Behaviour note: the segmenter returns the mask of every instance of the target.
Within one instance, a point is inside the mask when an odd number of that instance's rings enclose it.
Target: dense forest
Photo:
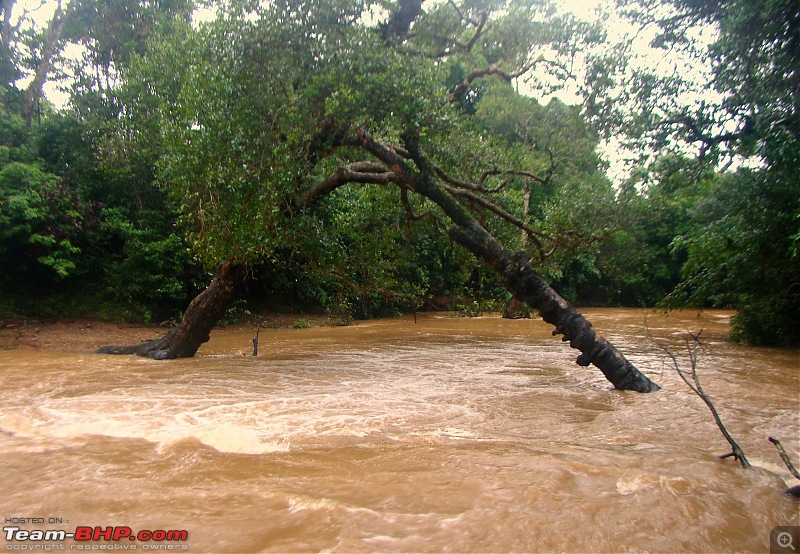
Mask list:
[[[608,30],[609,16],[589,23],[540,0],[395,1],[321,0],[191,2],[187,0],[61,0],[47,15],[19,0],[2,0],[0,74],[0,316],[85,316],[148,322],[179,321],[187,306],[229,262],[242,271],[242,290],[225,317],[266,310],[317,311],[352,318],[378,317],[434,308],[472,314],[502,310],[511,297],[501,275],[469,253],[447,226],[460,212],[403,175],[403,162],[429,172],[498,242],[524,254],[541,277],[575,306],[723,307],[736,309],[732,338],[755,344],[800,346],[800,46],[800,8],[794,0],[626,0],[607,8],[637,31],[620,38]],[[630,154],[629,174],[612,182],[601,146],[610,140]],[[673,62],[657,65],[637,63],[642,35],[651,54]],[[54,84],[69,96],[65,107],[54,108],[43,91]],[[574,105],[550,96],[565,88],[574,92]]]

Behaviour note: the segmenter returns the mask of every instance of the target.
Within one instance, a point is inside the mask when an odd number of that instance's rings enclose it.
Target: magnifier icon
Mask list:
[[[791,548],[791,550],[795,551],[795,547],[793,545],[793,539],[792,535],[788,532],[783,531],[779,533],[776,537],[776,541],[778,545],[782,548]]]

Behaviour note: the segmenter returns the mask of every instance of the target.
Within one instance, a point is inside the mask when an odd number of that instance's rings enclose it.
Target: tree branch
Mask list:
[[[528,65],[513,72],[509,72],[501,68],[496,64],[492,63],[486,67],[473,71],[460,83],[454,89],[452,95],[455,100],[461,100],[466,95],[471,84],[477,79],[489,76],[496,76],[507,82],[511,82],[515,78],[521,76],[531,68],[533,64]]]
[[[384,185],[396,180],[396,176],[382,164],[370,161],[359,161],[340,167],[324,180],[306,191],[292,204],[295,209],[303,209],[334,190],[349,183],[379,184]]]
[[[772,437],[768,437],[768,440],[775,445],[778,450],[780,456],[787,468],[790,472],[795,478],[800,479],[800,473],[793,465],[788,455],[779,440],[775,439]]]
[[[408,198],[408,189],[405,187],[401,187],[401,201],[405,209],[407,221],[417,221],[432,215],[431,210],[427,210],[420,214],[415,214]]]
[[[531,172],[522,170],[495,169],[491,170],[487,170],[482,173],[479,183],[483,184],[489,176],[505,175],[525,177],[541,184],[547,184],[550,180],[557,166],[557,164],[553,161],[552,154],[550,154],[551,159],[551,163],[544,177],[542,177]],[[483,192],[493,192],[496,190],[490,189],[477,189]]]
[[[529,238],[533,241],[540,259],[544,260],[547,256],[539,237],[546,238],[550,238],[549,236],[532,228],[522,221],[517,218],[501,207],[486,199],[468,190],[451,186],[445,185],[445,189],[453,195],[466,198],[493,213],[509,223],[526,232]]]
[[[494,193],[499,192],[506,187],[509,181],[504,181],[501,185],[491,188],[486,188],[484,185],[486,179],[490,176],[504,174],[498,170],[487,170],[483,172],[477,184],[469,181],[465,181],[451,176],[438,166],[434,164],[434,169],[438,177],[451,185],[462,189],[485,193]]]
[[[702,131],[695,120],[688,116],[681,116],[674,119],[664,121],[664,125],[681,125],[687,130],[689,142],[699,142],[708,148],[712,148],[724,143],[734,142],[743,138],[750,134],[751,130],[747,124],[742,131],[736,132],[730,132],[714,136]]]
[[[743,468],[749,468],[750,464],[747,459],[744,452],[732,437],[724,425],[712,401],[701,385],[697,372],[698,350],[701,346],[700,337],[702,329],[695,334],[688,332],[689,336],[686,340],[686,346],[692,369],[688,372],[681,369],[677,357],[669,347],[656,341],[650,333],[648,327],[647,331],[650,338],[660,349],[666,353],[673,363],[673,367],[683,381],[696,395],[700,397],[710,410],[718,428],[732,448],[731,453],[720,456],[721,460],[733,456],[738,460]]]
[[[485,22],[486,11],[481,12],[482,16],[482,20],[480,22],[466,16],[462,10],[457,6],[453,0],[449,0],[448,2],[453,9],[454,9],[461,20],[466,22],[472,25],[477,27],[481,25]]]
[[[470,39],[466,43],[456,40],[456,44],[466,52],[471,52],[472,49],[477,41],[481,36],[485,27],[485,25],[488,19],[488,11],[481,11],[481,20],[479,21],[474,33]]]

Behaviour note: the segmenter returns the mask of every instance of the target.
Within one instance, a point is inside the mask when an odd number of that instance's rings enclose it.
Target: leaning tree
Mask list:
[[[400,0],[388,11],[383,4],[348,0],[294,0],[264,4],[240,1],[225,3],[215,21],[162,38],[125,76],[125,91],[119,95],[128,100],[114,145],[120,155],[142,143],[160,148],[159,179],[182,209],[183,225],[198,258],[215,270],[209,286],[190,303],[179,325],[158,339],[138,345],[101,348],[103,353],[136,354],[161,359],[193,356],[236,297],[252,265],[305,235],[315,223],[315,208],[342,187],[377,186],[393,189],[409,220],[431,217],[446,225],[448,236],[497,271],[513,296],[534,308],[579,352],[578,365],[596,365],[616,388],[644,392],[659,390],[609,342],[593,330],[590,323],[540,277],[534,266],[568,241],[569,236],[543,232],[503,197],[509,191],[545,181],[549,167],[532,167],[507,153],[508,144],[473,122],[474,107],[490,82],[510,87],[515,80],[541,71],[564,78],[567,64],[596,33],[537,1],[495,1],[434,4],[423,12],[421,0]],[[525,234],[528,251],[511,249],[496,238],[498,225],[509,226]]]

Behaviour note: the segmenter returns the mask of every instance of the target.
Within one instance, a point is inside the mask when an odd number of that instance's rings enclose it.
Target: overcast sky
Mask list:
[[[14,8],[14,15],[16,20],[25,10],[33,18],[40,27],[44,27],[52,17],[57,5],[57,1],[27,0],[18,0]],[[554,0],[560,9],[571,12],[582,19],[589,20],[595,19],[598,8],[608,9],[613,0]],[[58,90],[59,86],[57,83],[49,82],[45,85],[45,93],[48,99],[58,107],[63,107],[67,99],[66,95]],[[564,102],[573,103],[578,99],[566,91],[558,95]],[[80,48],[73,48],[71,53],[67,51],[67,55],[80,56]],[[617,28],[617,32],[627,32],[628,28],[621,25]],[[20,83],[23,87],[25,83]]]

